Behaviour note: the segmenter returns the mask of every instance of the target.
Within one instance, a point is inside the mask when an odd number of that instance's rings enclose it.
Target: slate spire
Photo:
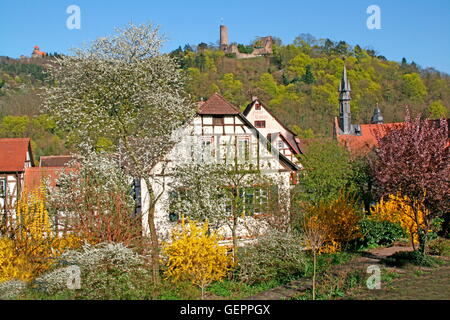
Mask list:
[[[384,120],[384,119],[382,115],[381,110],[378,106],[378,103],[375,109],[371,121],[372,124],[383,124]]]
[[[347,71],[345,65],[344,66],[341,81],[339,87],[339,103],[340,107],[339,124],[341,130],[343,134],[351,134],[351,121],[350,102],[351,98],[350,93],[351,91],[350,84],[347,77]]]

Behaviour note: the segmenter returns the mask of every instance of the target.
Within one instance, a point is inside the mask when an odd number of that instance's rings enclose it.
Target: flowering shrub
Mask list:
[[[371,208],[371,219],[381,221],[388,221],[400,224],[402,228],[406,231],[413,244],[419,242],[419,229],[425,230],[427,229],[426,220],[430,212],[424,207],[423,202],[415,200],[413,202],[407,195],[403,196],[399,193],[395,194],[397,195],[391,194],[385,199],[381,199],[376,205]]]
[[[142,222],[140,215],[132,216],[135,203],[130,192],[129,178],[124,173],[119,164],[115,159],[104,154],[90,153],[84,157],[80,157],[76,165],[76,170],[62,172],[58,180],[58,187],[52,189],[49,201],[51,206],[55,211],[64,212],[64,216],[59,217],[59,228],[64,232],[69,232],[87,240],[91,243],[113,242],[122,243],[126,246],[136,246],[141,244]]]
[[[193,284],[201,288],[203,297],[205,288],[212,282],[220,280],[224,278],[232,265],[232,259],[227,254],[227,249],[218,243],[218,235],[214,232],[208,233],[208,224],[204,223],[200,228],[195,221],[190,221],[183,218],[181,224],[181,228],[173,231],[171,237],[171,243],[168,243],[164,246],[163,251],[167,258],[167,268],[165,272],[165,276],[174,282],[189,281]]]
[[[26,287],[26,283],[22,281],[18,280],[8,280],[10,281],[5,281],[0,283],[0,300],[2,300],[12,298],[20,294]]]
[[[260,238],[257,243],[243,247],[238,252],[238,277],[241,281],[251,284],[276,279],[287,278],[293,275],[304,273],[307,260],[306,256],[303,252],[303,248],[297,236],[291,233],[272,230],[264,236]]]
[[[361,236],[360,227],[359,223],[361,219],[361,214],[355,209],[356,205],[356,200],[348,195],[342,194],[337,199],[330,202],[321,201],[316,205],[309,205],[306,209],[307,214],[316,217],[321,224],[323,224],[327,234],[324,246],[318,251],[321,253],[331,253],[339,251],[342,247],[342,245]]]
[[[86,244],[79,250],[70,250],[63,253],[60,257],[59,261],[62,266],[72,265],[80,267],[81,284],[81,288],[75,292],[78,298],[87,299],[141,299],[146,297],[144,291],[140,286],[144,286],[147,282],[144,280],[149,279],[150,274],[147,270],[145,262],[145,257],[141,256],[130,249],[121,244],[113,243],[101,243],[96,245]],[[35,287],[48,294],[53,294],[67,289],[68,272],[66,267],[55,269],[34,280]]]
[[[53,231],[49,219],[49,214],[45,207],[45,197],[41,190],[35,192],[28,196],[24,193],[21,199],[18,200],[16,215],[15,226],[8,236],[0,237],[0,282],[15,279],[19,279],[27,282],[51,267],[54,262],[54,258],[60,255],[64,250],[77,247],[80,243],[78,238],[71,236],[60,238]]]

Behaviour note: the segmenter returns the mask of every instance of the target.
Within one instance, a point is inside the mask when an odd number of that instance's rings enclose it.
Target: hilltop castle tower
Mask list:
[[[227,26],[223,25],[220,25],[220,50],[227,54],[233,54],[237,59],[252,58],[267,55],[271,55],[273,52],[273,38],[270,36],[260,37],[258,41],[252,45],[246,47],[251,48],[251,52],[242,52],[239,47],[238,44],[234,43],[230,45],[229,43],[228,30]]]
[[[225,25],[221,25],[220,28],[220,48],[222,51],[226,51],[228,48],[229,43],[228,40],[228,29]]]

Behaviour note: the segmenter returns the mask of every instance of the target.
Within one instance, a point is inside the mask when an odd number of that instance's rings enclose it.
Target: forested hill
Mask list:
[[[309,35],[300,35],[292,44],[282,45],[276,40],[273,55],[246,59],[237,59],[231,55],[226,55],[216,47],[202,43],[194,47],[188,45],[169,53],[176,58],[189,77],[188,89],[195,101],[208,97],[217,91],[234,104],[243,108],[250,102],[251,96],[257,96],[285,123],[302,137],[331,134],[333,116],[338,115],[338,87],[345,59],[352,91],[352,114],[354,123],[368,123],[377,104],[381,108],[386,122],[403,121],[406,105],[415,114],[420,112],[434,118],[448,116],[450,108],[450,76],[433,69],[424,69],[404,59],[401,63],[390,61],[373,50],[366,50],[357,45],[353,47],[343,41],[317,40]],[[0,137],[31,137],[36,156],[66,153],[64,134],[57,131],[49,117],[40,113],[43,99],[37,95],[44,84],[46,64],[51,63],[53,57],[18,60],[0,57]],[[251,47],[240,45],[243,50],[251,50]]]
[[[295,39],[294,44],[284,45],[274,45],[274,54],[270,56],[238,60],[202,43],[194,49],[188,45],[171,53],[176,56],[191,78],[189,89],[196,99],[205,98],[217,91],[236,105],[242,108],[249,102],[252,95],[258,96],[284,122],[302,136],[310,136],[312,131],[317,135],[330,135],[332,118],[338,114],[338,87],[345,59],[352,91],[352,115],[354,123],[368,123],[377,104],[382,110],[386,122],[404,121],[405,105],[415,114],[423,112],[432,117],[447,116],[450,109],[450,77],[433,69],[422,69],[413,62],[409,62],[404,59],[401,63],[390,61],[373,50],[365,50],[357,45],[353,47],[343,41],[317,40],[309,34],[303,34]]]

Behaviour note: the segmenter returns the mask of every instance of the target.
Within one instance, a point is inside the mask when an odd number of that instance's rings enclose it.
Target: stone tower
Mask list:
[[[228,39],[228,29],[225,25],[221,25],[220,28],[220,49],[224,51],[228,49],[228,44],[229,46]]]
[[[339,94],[340,92],[339,99],[340,110],[339,119],[339,126],[343,134],[351,134],[351,129],[352,127],[351,122],[350,99],[351,101],[350,93],[351,91],[350,84],[347,78],[347,73],[345,65],[342,74],[342,78],[339,87]]]

